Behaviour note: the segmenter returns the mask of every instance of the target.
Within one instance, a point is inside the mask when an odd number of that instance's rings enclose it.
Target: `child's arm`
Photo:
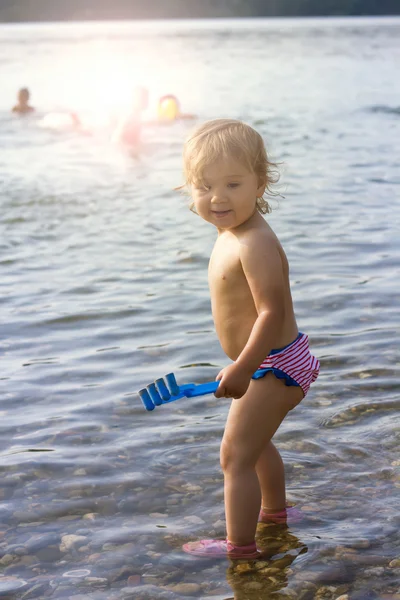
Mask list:
[[[235,362],[221,371],[217,377],[221,383],[215,395],[219,397],[226,395],[234,398],[241,397],[247,389],[251,376],[258,368],[269,353],[280,334],[284,317],[284,301],[285,287],[282,261],[275,239],[266,239],[263,233],[258,233],[240,240],[240,259],[245,276],[254,300],[258,315],[246,345]]]
[[[193,114],[179,113],[178,118],[182,120],[193,120],[197,118],[197,116]]]
[[[258,316],[246,345],[235,363],[252,372],[258,369],[260,365],[269,353],[280,334],[284,318],[284,305],[285,286],[282,260],[276,242],[272,239],[261,241],[257,238],[243,241],[240,246],[240,256],[242,267],[254,301]]]

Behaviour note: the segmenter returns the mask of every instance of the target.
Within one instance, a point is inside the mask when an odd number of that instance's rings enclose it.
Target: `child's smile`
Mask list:
[[[213,215],[217,218],[222,218],[232,213],[232,210],[218,210],[212,209],[211,211]]]

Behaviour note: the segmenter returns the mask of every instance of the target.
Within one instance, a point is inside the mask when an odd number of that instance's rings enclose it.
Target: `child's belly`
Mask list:
[[[214,320],[217,334],[222,348],[226,355],[233,361],[235,361],[241,353],[248,341],[251,332],[257,317],[256,311],[253,316],[249,314],[244,317],[242,314],[240,317],[233,315],[215,315]]]

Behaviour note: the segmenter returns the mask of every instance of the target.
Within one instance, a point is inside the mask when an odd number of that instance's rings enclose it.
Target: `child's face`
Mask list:
[[[206,167],[203,173],[203,182],[192,185],[192,196],[196,211],[202,218],[216,226],[219,231],[235,228],[247,221],[255,213],[257,197],[261,197],[265,190],[265,185],[260,183],[258,176],[232,158],[225,158]]]
[[[29,93],[28,91],[23,89],[24,90],[20,90],[18,94],[18,99],[20,103],[20,104],[25,105],[28,103],[29,99]]]

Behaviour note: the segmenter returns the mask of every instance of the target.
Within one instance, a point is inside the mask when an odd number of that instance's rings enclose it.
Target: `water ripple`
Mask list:
[[[399,154],[399,20],[391,19],[231,21],[0,26],[0,70],[5,76],[0,108],[1,178],[0,253],[2,323],[0,389],[0,535],[0,594],[20,589],[22,598],[205,598],[249,600],[296,598],[395,598],[398,573],[398,374]],[[220,116],[240,116],[261,130],[272,158],[282,163],[281,193],[269,218],[289,256],[294,301],[300,328],[308,333],[323,369],[309,396],[287,418],[275,437],[285,463],[289,501],[297,504],[303,519],[289,527],[259,526],[259,540],[268,550],[265,560],[236,566],[198,561],[182,553],[181,544],[192,538],[225,535],[222,475],[219,466],[219,446],[230,403],[212,396],[183,399],[149,413],[144,411],[136,390],[172,371],[181,383],[212,381],[226,362],[212,325],[206,268],[216,232],[187,209],[188,200],[173,190],[182,183],[180,149],[192,123],[145,128],[142,151],[135,157],[112,145],[102,129],[83,137],[72,131],[49,131],[39,119],[21,121],[10,117],[8,103],[18,87],[22,58],[27,79],[40,79],[34,98],[51,107],[61,71],[66,101],[77,80],[81,97],[92,94],[89,72],[106,75],[107,63],[127,65],[127,79],[142,71],[145,56],[147,78],[177,93],[186,107],[204,119]],[[96,63],[103,47],[107,62]]]

